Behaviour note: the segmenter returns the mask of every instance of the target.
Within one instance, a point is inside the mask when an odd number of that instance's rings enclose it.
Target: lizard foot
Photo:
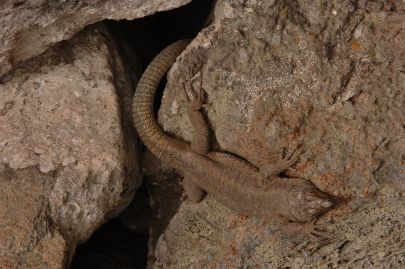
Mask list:
[[[334,241],[329,239],[325,240],[316,240],[308,239],[310,240],[306,240],[291,247],[294,249],[294,250],[301,253],[305,256],[311,256],[322,247],[328,245]]]
[[[304,237],[305,240],[292,246],[292,248],[302,253],[306,256],[312,255],[315,251],[319,250],[323,246],[329,244],[333,241],[330,236],[330,232],[327,230],[326,225],[322,224],[316,224],[316,218],[310,221],[305,223],[291,223],[285,226],[284,231],[289,228],[288,234],[292,234],[296,237]]]
[[[301,146],[301,144],[297,145],[292,151],[281,158],[274,164],[267,164],[261,167],[260,170],[266,177],[276,176],[290,168],[293,165],[297,162],[300,156],[303,152],[303,150]]]
[[[328,245],[334,241],[331,237],[329,232],[324,224],[317,224],[315,219],[311,220],[311,221],[304,223],[291,222],[286,225],[284,225],[282,229],[283,233],[288,235],[294,238],[295,243],[290,246],[291,249],[301,253],[306,256],[310,256],[322,247]],[[297,238],[299,242],[295,242]]]
[[[317,219],[314,219],[310,221],[303,224],[302,229],[302,234],[307,236],[311,239],[316,241],[321,240],[325,240],[329,239],[329,233],[327,229],[325,224],[316,224]]]
[[[297,237],[301,236],[314,241],[322,241],[330,239],[329,232],[327,229],[325,224],[316,224],[317,220],[318,219],[313,219],[313,220],[306,222],[288,222],[283,224],[282,229],[283,234],[293,237]]]
[[[204,95],[202,84],[203,74],[201,69],[200,74],[199,84],[197,88],[194,88],[190,80],[188,80],[182,83],[186,98],[187,98],[188,104],[189,109],[193,111],[197,111],[201,109],[203,105],[203,93]]]

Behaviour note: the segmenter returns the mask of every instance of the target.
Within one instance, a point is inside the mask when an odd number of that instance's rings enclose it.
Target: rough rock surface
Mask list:
[[[401,268],[405,262],[405,221],[404,216],[405,192],[405,42],[405,5],[403,1],[255,1],[239,1],[221,0],[216,3],[214,23],[201,32],[171,71],[159,114],[161,123],[167,132],[190,142],[193,132],[186,115],[185,97],[178,82],[187,79],[194,74],[194,83],[198,85],[198,69],[203,62],[203,85],[206,95],[205,111],[211,128],[215,134],[214,148],[234,153],[258,166],[271,160],[264,152],[276,158],[300,143],[305,150],[299,160],[286,175],[310,179],[319,189],[337,198],[339,206],[318,220],[330,229],[333,241],[319,245],[311,243],[294,247],[306,238],[284,238],[276,228],[257,219],[239,215],[225,208],[209,197],[199,205],[184,202],[153,250],[156,257],[155,268],[217,268],[367,268],[374,267]]]
[[[138,159],[138,144],[128,116],[134,79],[126,75],[126,68],[119,54],[119,49],[103,24],[87,28],[68,41],[64,41],[41,55],[26,62],[3,79],[0,84],[0,268],[62,268],[63,262],[68,262],[76,244],[88,238],[92,232],[108,219],[116,215],[128,204],[140,183]]]
[[[190,2],[192,0],[125,0],[121,1],[107,0],[56,1],[40,0],[35,1],[15,0],[0,1],[0,75],[8,71],[18,63],[31,57],[39,54],[55,43],[71,38],[77,32],[82,29],[87,25],[106,19],[111,19],[115,20],[140,18],[154,13],[160,11],[172,9],[181,6]]]

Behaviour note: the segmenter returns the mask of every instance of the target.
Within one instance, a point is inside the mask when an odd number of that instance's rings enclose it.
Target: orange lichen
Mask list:
[[[299,171],[303,173],[309,169],[309,168],[313,167],[314,163],[314,161],[312,160],[308,160],[296,166],[295,170]]]
[[[322,221],[329,222],[333,221],[343,216],[345,216],[349,214],[354,210],[347,205],[339,205],[338,207],[330,211],[325,213],[322,217]]]
[[[334,173],[325,173],[318,176],[320,177],[313,178],[312,182],[317,186],[328,193],[336,196],[343,195],[341,191],[345,189],[345,184],[344,180],[342,180],[341,176]]]
[[[229,219],[229,226],[235,226],[240,223],[248,219],[249,217],[249,216],[242,214],[239,213],[234,215]]]
[[[313,32],[309,32],[308,35],[310,37],[314,39],[317,38],[318,35],[317,34]]]
[[[238,254],[238,251],[235,245],[236,244],[232,244],[228,250],[228,254],[234,256]]]
[[[351,48],[353,51],[360,50],[362,47],[360,43],[356,41],[352,41],[351,46]]]

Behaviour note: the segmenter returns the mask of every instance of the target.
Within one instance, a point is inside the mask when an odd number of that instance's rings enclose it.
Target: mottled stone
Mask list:
[[[62,42],[41,55],[26,62],[4,78],[0,85],[0,259],[0,268],[7,264],[3,260],[20,265],[24,268],[62,268],[64,262],[68,262],[76,244],[88,238],[94,230],[110,218],[117,215],[131,200],[136,189],[140,184],[140,178],[137,140],[130,119],[129,107],[133,86],[116,44],[103,24],[87,28],[68,41]]]
[[[27,1],[23,0],[13,1],[7,0],[0,3],[0,75],[8,71],[20,62],[30,58],[41,53],[55,43],[71,38],[74,34],[88,25],[106,19],[118,20],[125,19],[130,20],[147,16],[159,11],[169,10],[189,3],[192,0],[125,0],[119,1],[109,0],[51,1],[45,0]]]

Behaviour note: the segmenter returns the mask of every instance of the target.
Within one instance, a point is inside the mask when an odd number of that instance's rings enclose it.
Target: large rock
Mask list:
[[[28,61],[4,78],[0,86],[0,268],[60,268],[70,259],[76,244],[88,238],[92,232],[108,219],[118,214],[130,201],[136,189],[140,184],[137,140],[130,119],[130,105],[134,79],[126,75],[130,61],[123,62],[117,45],[105,27],[98,25],[82,31],[71,40],[62,42],[38,57]]]
[[[153,250],[157,260],[155,268],[222,268],[276,268],[280,266],[296,268],[377,267],[389,266],[397,268],[404,264],[405,224],[404,214],[405,158],[405,77],[403,68],[405,58],[404,1],[237,1],[223,0],[217,2],[215,9],[215,21],[194,40],[171,71],[160,111],[160,121],[167,132],[190,141],[194,132],[186,114],[185,96],[181,91],[180,82],[188,79],[195,74],[193,81],[198,86],[199,68],[203,62],[203,85],[206,95],[205,111],[211,128],[215,134],[214,148],[235,153],[259,167],[277,158],[298,144],[302,144],[304,151],[299,161],[285,174],[309,179],[321,190],[336,197],[339,202],[337,207],[318,221],[327,224],[334,241],[328,245],[303,245],[290,249],[295,244],[302,243],[304,239],[283,238],[275,227],[255,218],[246,218],[228,210],[208,196],[203,203],[196,205],[183,203]]]
[[[120,1],[108,0],[54,1],[41,0],[31,1],[17,0],[19,1],[0,1],[0,75],[8,71],[18,63],[41,53],[53,44],[70,38],[77,32],[82,29],[87,25],[106,19],[111,19],[116,20],[125,19],[129,20],[146,16],[159,11],[168,10],[181,6],[190,2],[192,0],[124,0]]]

